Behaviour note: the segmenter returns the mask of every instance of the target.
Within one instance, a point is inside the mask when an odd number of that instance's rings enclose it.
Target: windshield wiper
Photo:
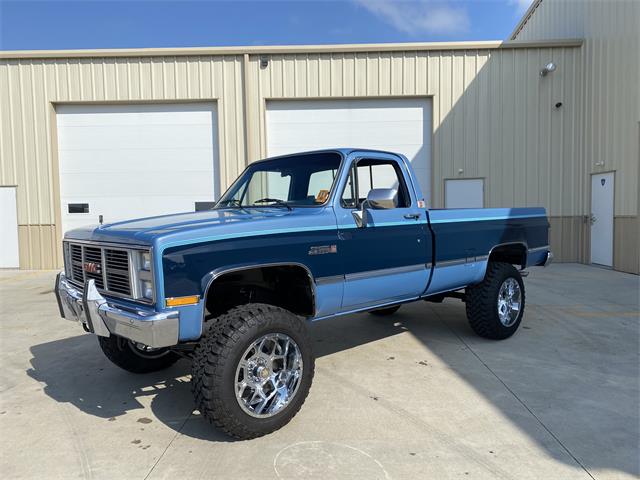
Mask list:
[[[240,208],[244,208],[243,207],[240,200],[232,198],[233,199],[228,199],[219,201],[215,206],[214,208],[217,208],[225,206],[231,206]]]
[[[280,199],[269,198],[267,197],[255,201],[254,204],[263,203],[274,203],[275,205],[282,206],[286,207],[289,211],[292,211],[292,207],[287,203]]]

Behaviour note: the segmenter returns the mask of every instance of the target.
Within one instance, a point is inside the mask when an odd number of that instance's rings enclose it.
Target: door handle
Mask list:
[[[590,224],[593,225],[595,224],[597,220],[596,216],[592,213],[590,216],[589,221],[590,219]]]
[[[404,217],[406,219],[410,219],[417,220],[420,218],[420,214],[415,214],[415,213],[413,214],[405,214]]]

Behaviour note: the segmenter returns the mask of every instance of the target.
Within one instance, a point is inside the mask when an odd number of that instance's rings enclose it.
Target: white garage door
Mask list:
[[[195,210],[195,201],[212,201],[217,193],[217,120],[215,104],[154,104],[150,105],[69,105],[57,107],[57,118],[62,218],[63,232],[80,226],[97,223],[101,214],[105,223],[140,217]]]
[[[411,162],[419,180],[425,199],[430,199],[431,151],[431,103],[429,99],[414,99],[303,100],[275,100],[267,102],[267,148],[269,156],[323,148],[350,147],[380,149],[404,154]]]

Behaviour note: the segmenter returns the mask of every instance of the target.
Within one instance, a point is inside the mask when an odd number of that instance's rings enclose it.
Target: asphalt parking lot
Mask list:
[[[586,479],[635,478],[640,472],[638,456],[640,432],[639,277],[583,265],[565,264],[532,270],[526,281],[527,301],[524,322],[515,337],[498,343],[475,337],[467,325],[462,302],[453,299],[440,304],[420,302],[405,306],[394,316],[381,319],[364,313],[312,325],[317,361],[315,380],[306,404],[290,424],[274,434],[252,441],[233,441],[214,430],[195,412],[189,385],[189,363],[183,360],[167,371],[146,375],[128,374],[109,363],[100,351],[95,337],[83,333],[77,325],[59,319],[52,288],[55,272],[0,272],[0,434],[1,471],[3,478],[80,478],[129,479],[184,478],[265,479],[288,478],[357,479],[533,478]]]

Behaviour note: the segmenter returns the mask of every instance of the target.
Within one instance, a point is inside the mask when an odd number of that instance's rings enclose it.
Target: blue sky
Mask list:
[[[215,46],[240,45],[315,44],[476,40],[495,40],[507,38],[531,0],[365,0],[231,1],[133,0],[125,1],[89,0],[64,1],[0,0],[0,50]]]

